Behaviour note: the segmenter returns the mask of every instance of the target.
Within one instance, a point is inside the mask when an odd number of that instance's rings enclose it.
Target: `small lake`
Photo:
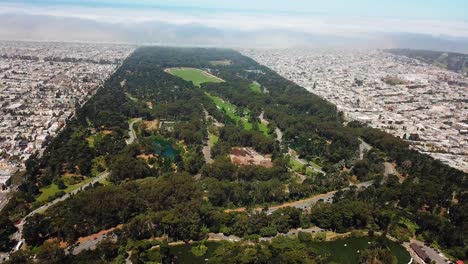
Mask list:
[[[170,253],[177,257],[178,264],[179,263],[204,263],[208,262],[204,259],[208,259],[212,257],[215,251],[218,247],[222,246],[222,244],[217,242],[205,242],[205,246],[209,247],[204,256],[195,256],[191,251],[192,247],[196,245],[198,245],[198,243],[180,245],[170,247]]]
[[[168,141],[161,139],[157,139],[153,141],[153,148],[156,155],[162,156],[165,158],[174,159],[179,155],[179,151],[173,146],[173,144]]]
[[[318,249],[319,251],[330,255],[330,260],[336,263],[350,264],[354,264],[358,263],[359,255],[358,251],[361,251],[371,246],[378,239],[374,237],[354,237],[350,238],[347,238],[334,241],[320,242],[310,242],[310,246]],[[207,253],[201,257],[194,256],[191,252],[191,247],[197,244],[185,245],[172,246],[170,252],[178,258],[179,263],[206,263],[205,259],[211,258],[215,250],[223,244],[215,242],[206,242],[205,244],[208,248]],[[398,243],[387,240],[390,249],[397,258],[399,264],[407,264],[410,260],[410,256],[403,246],[399,245]]]
[[[325,253],[329,253],[331,257],[331,260],[337,262],[337,263],[350,264],[358,263],[359,255],[358,251],[366,249],[374,243],[376,242],[377,238],[375,237],[352,237],[334,241],[320,242],[311,242],[312,246],[316,247],[316,248]],[[387,240],[388,246],[392,252],[397,258],[399,264],[408,264],[411,258],[409,254],[404,247],[397,243],[389,240]]]

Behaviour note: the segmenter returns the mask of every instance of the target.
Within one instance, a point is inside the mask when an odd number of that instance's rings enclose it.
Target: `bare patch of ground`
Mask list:
[[[139,158],[146,160],[144,161],[147,161],[151,158],[156,158],[155,154],[141,154],[136,157]]]
[[[154,131],[159,129],[159,122],[158,120],[155,120],[151,121],[144,121],[144,126],[146,130]]]
[[[270,157],[261,154],[257,152],[252,148],[248,147],[234,147],[236,148],[232,148],[230,156],[231,160],[232,163],[238,165],[242,166],[249,165],[255,165],[262,166],[266,168],[269,168],[273,167],[273,164]]]
[[[93,240],[98,237],[102,236],[113,231],[117,229],[120,229],[124,226],[121,224],[117,226],[106,230],[102,230],[97,233],[85,237],[81,237],[76,241],[80,243],[86,242],[92,240]]]
[[[209,63],[215,66],[221,65],[222,66],[228,66],[232,64],[232,61],[230,60],[218,60],[214,61],[210,61]]]
[[[105,135],[109,135],[113,133],[113,131],[111,130],[103,130],[99,132]]]

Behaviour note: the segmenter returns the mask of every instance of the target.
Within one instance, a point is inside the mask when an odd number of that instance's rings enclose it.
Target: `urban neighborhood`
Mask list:
[[[74,114],[75,110],[94,94],[98,88],[115,70],[133,50],[131,46],[116,45],[64,43],[20,42],[6,41],[0,43],[0,189],[5,188],[14,173],[23,167],[26,160],[33,154],[41,155],[48,141],[53,138]]]
[[[392,134],[408,141],[414,149],[432,156],[453,167],[468,172],[468,111],[466,104],[468,97],[468,76],[453,72],[406,57],[393,55],[384,51],[359,50],[291,49],[271,50],[267,49],[243,50],[243,53],[278,72],[282,76],[293,81],[337,106],[338,110],[343,111],[348,120],[356,120]]]

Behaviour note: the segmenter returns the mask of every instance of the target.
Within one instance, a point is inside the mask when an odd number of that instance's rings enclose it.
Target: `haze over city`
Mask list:
[[[232,1],[210,0],[0,0],[0,263],[99,264],[179,263],[202,264],[338,263],[347,264],[468,264],[468,2],[464,0],[244,0]]]
[[[193,0],[159,1],[74,1],[23,0],[17,1],[6,0],[0,2],[0,16],[3,25],[0,31],[0,39],[69,41],[114,42],[137,43],[156,43],[170,45],[200,45],[241,47],[298,47],[410,48],[431,49],[468,52],[468,27],[467,2],[462,0],[402,1],[378,1],[364,0],[354,1],[336,0],[330,1],[306,0],[284,1],[277,0],[233,1]]]

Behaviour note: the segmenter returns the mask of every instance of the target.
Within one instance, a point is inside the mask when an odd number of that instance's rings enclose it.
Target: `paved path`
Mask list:
[[[431,261],[435,261],[436,264],[443,264],[447,263],[446,261],[448,260],[443,254],[428,246],[424,245],[424,242],[417,240],[413,239],[412,238],[411,243],[414,243],[421,247],[431,259]]]
[[[202,149],[202,152],[204,156],[205,162],[209,164],[213,162],[212,156],[211,153],[211,148],[210,144],[209,139],[203,141],[204,145]],[[205,117],[205,120],[207,123],[211,120],[216,127],[219,122],[214,118],[215,117],[210,116],[207,110],[203,108],[204,113]],[[209,136],[209,130],[208,132],[209,126],[207,126],[207,132]]]
[[[281,144],[283,139],[283,132],[278,128],[275,129],[276,136],[276,140]]]
[[[284,236],[297,235],[299,232],[314,233],[326,232],[327,231],[318,227],[315,226],[305,229],[300,228],[296,229],[292,229],[287,232],[288,233],[279,233],[275,236],[271,237],[262,237],[261,236],[260,241],[269,241],[275,238],[275,237]],[[208,236],[207,240],[210,241],[224,241],[237,242],[242,241],[242,238],[238,237],[239,236],[231,235],[227,236],[222,233],[208,233],[207,236]],[[170,246],[185,244],[185,242],[181,241],[174,241],[167,244]],[[189,241],[189,244],[193,243],[198,241]],[[152,248],[159,248],[159,246],[155,246]]]
[[[211,147],[209,143],[209,140],[205,140],[204,143],[204,145],[202,149],[202,152],[204,156],[205,162],[209,164],[213,162],[211,155]]]
[[[91,235],[90,238],[86,237],[88,239],[83,239],[82,241],[78,240],[79,244],[71,248],[70,247],[72,255],[76,255],[86,250],[92,250],[96,249],[98,243],[99,243],[105,239],[108,238],[116,242],[118,237],[113,234],[109,235],[109,233],[112,231],[116,229],[114,228],[115,229],[111,229],[111,231],[107,230],[101,234]],[[70,252],[68,251],[67,255]]]
[[[0,212],[8,202],[11,196],[11,194],[10,196],[11,191],[0,191]]]
[[[360,138],[359,139],[360,143],[359,147],[360,153],[360,158],[361,160],[365,158],[364,157],[365,152],[366,152],[372,149],[372,146],[370,145]]]
[[[71,196],[76,194],[87,187],[92,185],[108,177],[109,173],[108,171],[104,172],[100,175],[96,177],[91,181],[76,189],[40,207],[32,211],[27,215],[19,221],[21,222],[15,226],[19,229],[18,230],[13,236],[14,239],[23,243],[24,243],[23,232],[24,225],[27,223],[27,218],[39,213],[43,213],[44,212],[52,206],[58,203],[67,199]]]
[[[269,121],[264,118],[264,111],[262,111],[258,118],[259,118],[260,122],[266,125],[270,124],[269,123]]]
[[[128,264],[132,264],[131,257],[132,251],[127,251],[128,256],[125,260],[125,263]]]
[[[282,143],[283,136],[283,132],[277,127],[275,128],[276,140],[280,143]],[[269,123],[269,121],[264,118],[264,111],[262,111],[258,118],[263,124],[268,125]]]
[[[76,255],[80,253],[85,250],[92,250],[96,249],[97,244],[102,241],[106,238],[106,235],[101,235],[103,236],[96,236],[96,238],[92,240],[88,240],[80,243],[72,248],[71,253],[74,255]]]
[[[281,208],[289,207],[293,207],[301,209],[308,209],[311,205],[317,203],[320,199],[331,204],[333,196],[338,192],[336,191],[331,191],[327,193],[316,195],[312,197],[292,202],[290,202],[279,205],[269,207],[267,213],[270,214],[277,210]],[[374,181],[370,181],[350,186],[356,186],[358,188],[366,188],[372,185]],[[242,208],[230,209],[225,210],[225,212],[242,212],[248,210],[244,207],[240,207]],[[262,211],[265,207],[259,207],[252,209],[255,211]],[[342,188],[343,191],[349,190],[350,187]]]
[[[133,120],[129,123],[129,139],[126,139],[127,146],[133,143],[136,139],[137,138],[136,133],[134,130],[133,125],[137,122],[141,121],[143,119],[141,118],[137,118]]]
[[[293,149],[289,148],[288,151],[289,155],[298,162],[303,165],[307,165],[306,166],[314,171],[323,175],[326,175],[326,173],[322,170],[316,167],[309,164],[306,160],[302,159],[299,158]]]

